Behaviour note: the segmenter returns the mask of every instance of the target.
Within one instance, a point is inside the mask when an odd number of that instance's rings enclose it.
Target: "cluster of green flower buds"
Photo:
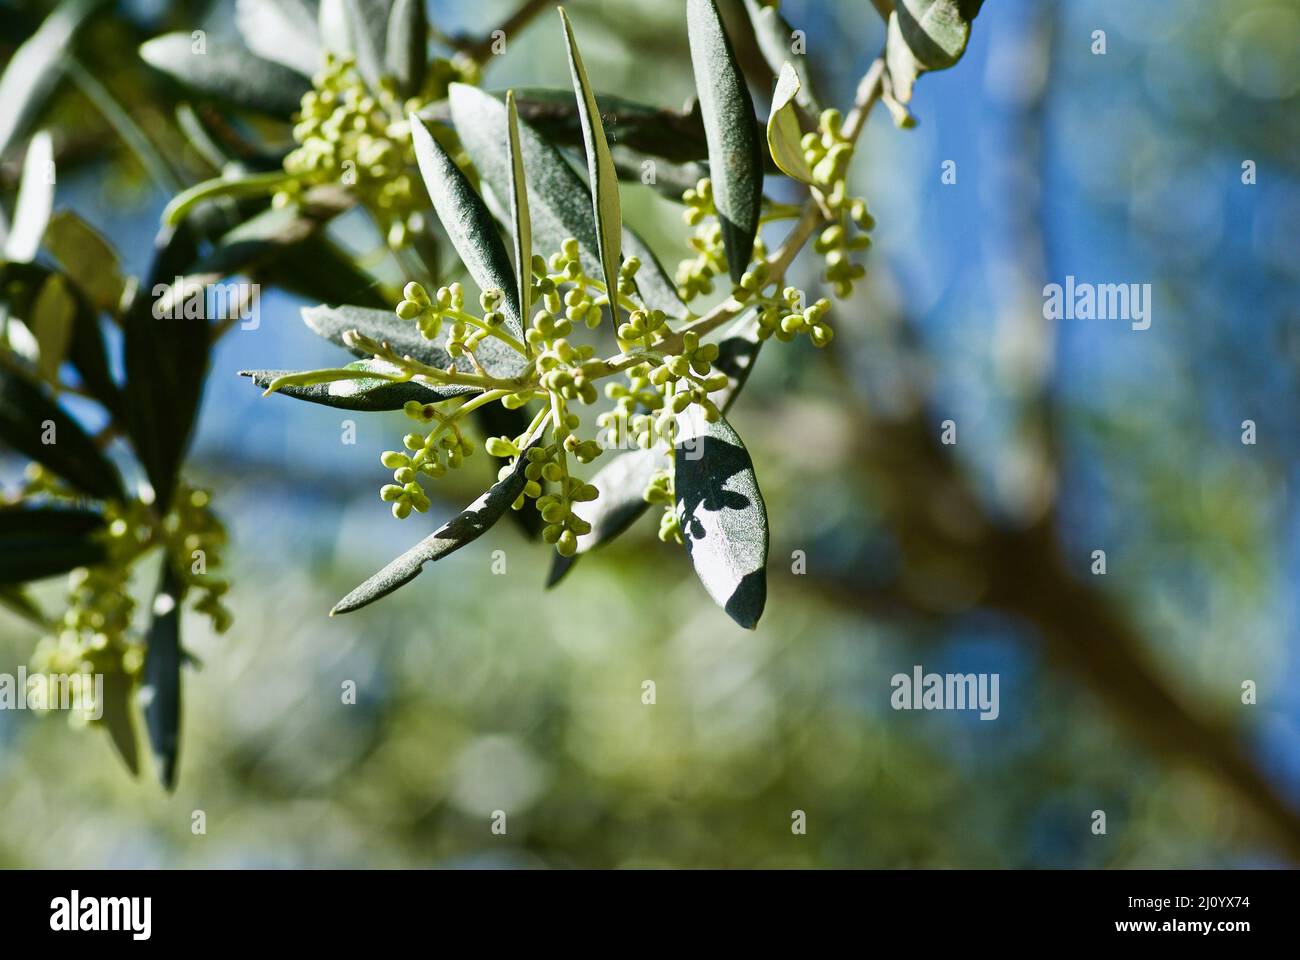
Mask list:
[[[460,312],[463,308],[464,295],[462,286],[458,282],[439,288],[432,299],[420,283],[413,281],[407,283],[403,289],[403,298],[396,307],[396,315],[402,320],[416,322],[418,330],[427,339],[433,340],[439,335],[445,315],[449,312]]]
[[[824,321],[831,305],[829,300],[822,298],[807,307],[803,305],[805,300],[803,292],[793,287],[785,287],[780,300],[774,299],[765,301],[758,314],[758,335],[760,339],[766,339],[774,335],[782,342],[789,342],[800,334],[807,334],[815,346],[824,347],[833,339],[833,329]]]
[[[604,360],[594,358],[595,348],[591,345],[573,346],[567,339],[561,338],[551,342],[550,346],[538,356],[537,365],[542,386],[549,392],[557,394],[565,400],[579,400],[585,404],[593,404],[597,398],[597,389],[591,378],[604,370]]]
[[[703,177],[694,189],[689,189],[682,195],[686,208],[683,215],[684,222],[696,229],[688,241],[697,256],[679,262],[675,277],[678,295],[687,304],[700,295],[708,295],[714,291],[714,276],[727,273],[728,265],[721,227],[716,215],[711,180]]]
[[[340,183],[352,190],[377,219],[391,248],[405,247],[409,234],[422,229],[421,210],[428,204],[423,188],[410,172],[415,162],[404,108],[419,107],[419,100],[405,105],[399,104],[390,85],[373,92],[367,89],[350,58],[327,53],[323,69],[313,79],[313,88],[303,95],[299,118],[292,131],[298,147],[286,156],[283,169],[294,177],[274,198],[277,205],[289,204],[304,188],[326,183]]]
[[[643,493],[644,500],[649,504],[663,507],[658,534],[659,539],[664,542],[684,543],[676,507],[673,469],[656,470]]]
[[[651,310],[643,309],[638,309],[631,312],[627,321],[619,325],[616,336],[622,341],[640,341],[649,349],[654,335],[664,328],[668,318],[664,311],[656,309]]]
[[[187,591],[194,589],[202,592],[192,609],[209,617],[216,632],[224,633],[232,623],[232,613],[220,600],[229,590],[229,583],[211,572],[221,567],[222,553],[228,539],[224,525],[211,509],[211,497],[208,491],[182,485],[175,497],[175,505],[163,524],[169,555],[175,558],[178,565],[177,571]]]
[[[403,409],[407,416],[422,423],[438,422],[438,426],[426,434],[412,432],[404,437],[405,451],[385,451],[380,458],[382,465],[393,471],[393,483],[385,485],[380,490],[381,499],[392,504],[393,516],[403,520],[413,511],[424,513],[430,508],[430,502],[418,480],[420,475],[438,479],[449,469],[457,469],[474,450],[473,442],[462,434],[456,421],[438,411],[434,404],[424,404],[409,400]]]
[[[593,296],[591,290],[601,286],[598,282],[587,276],[581,263],[579,242],[573,238],[566,238],[560,249],[547,260],[539,255],[533,257],[532,264],[534,299],[553,318],[563,314],[563,319],[571,324],[583,323],[590,329],[598,329],[602,320],[601,305],[609,302],[605,295]],[[561,292],[564,284],[570,284],[568,291]],[[567,331],[554,336],[566,336]]]
[[[825,258],[827,266],[824,277],[838,297],[844,298],[851,294],[853,283],[865,276],[865,268],[851,260],[852,253],[869,247],[871,242],[868,232],[875,226],[864,199],[849,197],[847,190],[847,175],[854,147],[842,132],[842,116],[838,110],[828,109],[820,115],[818,132],[805,134],[801,143],[805,158],[812,171],[814,182],[821,192],[825,206],[835,220],[823,229],[814,244],[814,250]]]

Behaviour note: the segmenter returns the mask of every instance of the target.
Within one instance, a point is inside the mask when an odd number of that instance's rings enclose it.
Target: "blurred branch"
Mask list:
[[[492,29],[479,36],[460,35],[456,36],[448,36],[431,29],[437,39],[442,43],[482,64],[491,56],[499,33],[509,40],[525,28],[544,8],[557,6],[557,0],[528,0],[509,16]]]
[[[1068,675],[1084,683],[1138,739],[1164,756],[1194,765],[1227,788],[1271,830],[1290,858],[1300,863],[1300,813],[1281,795],[1224,725],[1189,706],[1155,671],[1146,655],[1139,630],[1102,590],[1073,577],[1050,514],[1023,528],[1007,527],[983,506],[949,448],[942,446],[921,405],[894,420],[873,414],[859,401],[834,352],[830,353],[841,400],[849,410],[862,444],[854,457],[881,498],[883,519],[891,528],[903,561],[899,595],[922,610],[951,601],[951,612],[980,605],[1004,611],[1034,626],[1050,659]],[[879,606],[880,587],[859,593],[860,585],[852,581],[836,586],[838,598],[870,614]]]

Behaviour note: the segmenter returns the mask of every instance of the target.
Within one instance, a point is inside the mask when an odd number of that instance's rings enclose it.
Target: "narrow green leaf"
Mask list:
[[[281,64],[255,55],[237,44],[194,39],[189,32],[177,32],[153,38],[140,47],[140,55],[150,65],[193,93],[231,106],[246,108],[287,121],[299,108],[301,98],[311,87],[310,81],[300,73]]]
[[[524,474],[525,458],[521,456],[510,474],[500,480],[462,512],[407,552],[394,560],[338,602],[330,612],[331,616],[356,610],[384,597],[412,580],[422,571],[424,564],[439,560],[481,536],[502,517],[522,491],[526,481]]]
[[[788,62],[782,66],[773,97],[771,111],[767,126],[767,139],[770,153],[777,166],[790,177],[810,185],[814,182],[813,173],[805,158],[801,144],[802,132],[795,102],[800,86],[800,81],[793,67]]]
[[[407,96],[414,96],[423,86],[427,66],[428,30],[424,0],[395,0],[389,17],[386,47],[386,61],[388,72],[398,81],[401,91]]]
[[[160,782],[169,792],[175,785],[179,740],[181,693],[181,669],[180,628],[182,588],[169,556],[164,558],[160,582],[153,599],[140,695],[146,727]]]
[[[28,262],[35,259],[51,213],[55,189],[55,171],[52,138],[47,131],[42,130],[32,137],[25,157],[13,221],[5,246],[4,255],[7,260],[18,262]]]
[[[0,76],[0,157],[4,156],[17,139],[22,136],[56,86],[61,76],[60,63],[65,52],[71,48],[77,33],[88,17],[105,0],[64,0],[42,23],[35,33],[17,49]]]
[[[423,404],[446,399],[446,395],[438,390],[414,381],[393,382],[372,377],[339,380],[307,386],[280,386],[276,393],[307,401],[342,409],[361,411],[388,411],[402,409],[406,402],[413,401]],[[263,390],[284,377],[294,375],[295,371],[267,370],[240,371],[241,376],[249,377]],[[372,367],[375,361],[357,361],[348,365],[349,370],[363,372]]]
[[[305,0],[237,0],[235,18],[236,26],[249,50],[261,58],[279,63],[306,77],[310,76],[322,66],[321,42],[314,12]]]
[[[99,321],[90,305],[73,284],[69,283],[68,288],[73,295],[77,305],[68,357],[78,372],[83,387],[108,410],[116,416],[122,411],[121,395],[109,369],[107,351]],[[26,321],[34,314],[37,295],[54,272],[40,263],[0,263],[0,301],[7,305],[11,314]]]
[[[521,118],[518,124],[520,146],[528,192],[533,244],[546,253],[557,251],[565,238],[574,237],[579,241],[583,268],[591,275],[601,270],[592,208],[587,199],[587,190],[578,174],[538,130]],[[499,146],[507,137],[507,110],[499,99],[477,88],[461,84],[451,84],[449,92],[451,115],[459,136],[482,181],[495,197],[509,197],[511,165]],[[687,311],[677,296],[675,286],[646,244],[632,230],[624,228],[622,247],[642,260],[643,265],[636,278],[638,289],[649,306],[678,318]]]
[[[52,382],[57,380],[59,370],[66,356],[72,337],[77,307],[72,291],[62,275],[53,272],[42,286],[35,302],[29,324],[39,348],[37,367],[38,373],[46,380]]]
[[[121,481],[115,468],[75,420],[26,378],[7,367],[0,367],[0,439],[14,449],[46,467],[86,494],[102,499],[123,498]]]
[[[728,386],[711,397],[724,415],[728,412],[745,386],[754,366],[763,341],[758,338],[758,326],[753,309],[740,316],[725,332],[719,341],[719,355],[713,367],[729,376]]]
[[[355,58],[357,70],[372,92],[377,93],[381,88],[381,81],[385,71],[385,51],[390,20],[390,0],[343,0],[350,38],[351,50]]]
[[[617,325],[617,305],[618,273],[621,260],[622,221],[617,176],[604,131],[600,113],[584,67],[567,13],[561,6],[559,12],[563,25],[569,62],[586,151],[589,183],[596,226],[598,253],[606,286],[609,292],[613,323]]]
[[[64,268],[68,275],[96,310],[115,312],[120,303],[124,286],[124,281],[116,253],[104,237],[77,214],[69,210],[61,210],[50,219],[45,231],[43,245]]]
[[[796,44],[801,41],[791,26],[783,17],[778,6],[763,3],[758,0],[745,0],[745,5],[760,51],[774,73],[779,74],[788,62],[797,74],[799,85],[795,98],[799,106],[815,114],[821,111],[814,95],[806,55]]]
[[[393,311],[349,306],[333,307],[322,305],[314,308],[304,308],[302,314],[306,325],[318,335],[348,349],[360,358],[369,359],[371,355],[361,348],[350,346],[345,342],[345,335],[353,329],[376,341],[387,343],[398,355],[409,356],[424,363],[444,370],[454,362],[444,347],[449,326],[445,325],[436,339],[425,339],[414,323],[400,320]],[[519,375],[526,363],[521,355],[496,338],[488,337],[481,342],[476,352],[479,362],[490,375],[505,378]],[[475,388],[462,386],[429,386],[428,390],[445,398],[475,392]]]
[[[102,516],[95,511],[57,507],[0,508],[0,584],[9,585],[37,580],[84,566],[92,566],[104,562],[107,553],[99,536],[105,527]]]
[[[137,683],[136,678],[119,669],[112,669],[104,671],[103,694],[103,711],[100,723],[109,735],[115,749],[132,776],[137,776],[139,767],[136,722],[133,706]]]
[[[318,12],[318,31],[323,50],[339,55],[348,55],[354,53],[354,49],[350,19],[345,0],[320,0]]]
[[[438,216],[462,261],[481,290],[497,289],[502,291],[506,328],[516,337],[522,336],[521,317],[513,267],[491,215],[481,198],[442,146],[429,132],[416,115],[410,117],[415,152],[422,177]],[[495,148],[500,151],[504,142],[504,136]]]
[[[749,455],[739,437],[724,418],[709,425],[694,407],[680,418],[674,458],[678,518],[697,576],[715,602],[743,628],[754,629],[764,609],[766,597],[766,566],[769,538],[765,507]]]
[[[176,194],[165,207],[161,217],[163,226],[174,226],[182,222],[191,211],[201,203],[219,198],[250,197],[268,197],[293,177],[279,169],[277,171],[247,174],[231,178],[223,176],[198,183]]]
[[[643,494],[655,472],[668,465],[664,449],[642,450],[638,449],[616,455],[589,480],[599,490],[599,498],[580,507],[579,514],[592,525],[591,532],[579,537],[576,555],[567,558],[555,553],[546,584],[548,588],[554,586],[569,572],[580,556],[617,538],[633,525],[649,508]]]
[[[134,450],[153,487],[160,511],[167,511],[199,407],[210,352],[210,328],[205,317],[186,317],[182,304],[169,316],[155,317],[155,307],[170,293],[175,277],[185,276],[196,255],[196,240],[187,225],[163,231],[155,242],[155,258],[146,282],[141,285],[122,320],[126,382],[124,388],[125,422]]]
[[[517,109],[512,92],[507,94],[508,131],[508,145],[511,162],[510,191],[512,217],[511,222],[514,245],[516,278],[521,314],[526,324],[531,316],[531,285],[532,233],[525,174],[519,136]]]
[[[687,19],[691,57],[709,149],[710,173],[732,280],[738,283],[749,264],[758,227],[762,193],[763,163],[752,99],[713,0],[688,0]]]

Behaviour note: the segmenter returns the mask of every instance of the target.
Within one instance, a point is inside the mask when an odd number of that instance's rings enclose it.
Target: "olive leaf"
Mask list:
[[[517,289],[522,318],[527,322],[531,314],[531,292],[532,230],[528,202],[526,180],[520,143],[517,110],[513,94],[507,93],[508,145],[511,164],[510,171],[511,224],[514,246]]]
[[[90,14],[103,4],[104,0],[64,0],[45,19],[35,33],[17,48],[0,77],[0,156],[4,155],[17,139],[23,135],[31,121],[39,112],[61,77],[61,59],[72,46],[77,33]]]
[[[489,211],[466,177],[417,116],[411,115],[413,143],[421,175],[440,220],[462,261],[481,290],[500,289],[503,295],[502,311],[505,315],[505,325],[515,337],[522,336],[521,317],[513,267]],[[502,150],[504,137],[496,143],[496,150]]]
[[[709,163],[713,189],[732,281],[738,284],[749,263],[758,226],[762,194],[763,163],[752,99],[713,0],[687,0],[687,18],[689,45],[709,150]]]
[[[331,307],[323,305],[313,308],[303,308],[302,315],[307,326],[318,335],[348,349],[358,357],[369,359],[372,355],[362,347],[349,344],[345,335],[353,329],[373,340],[388,344],[399,356],[409,356],[425,364],[443,369],[448,368],[454,361],[444,349],[449,328],[446,324],[434,340],[426,339],[413,322],[401,321],[393,311],[351,306]],[[476,357],[486,372],[495,377],[508,378],[519,375],[526,363],[521,355],[493,336],[482,340],[476,350]],[[443,398],[457,396],[476,391],[473,387],[457,385],[427,386],[428,391]]]
[[[612,321],[617,325],[618,276],[621,259],[622,222],[617,174],[614,167],[599,110],[584,67],[567,13],[560,7],[559,12],[563,26],[569,63],[582,127],[588,167],[588,177],[596,226],[597,247],[604,280],[610,300]]]
[[[147,732],[161,784],[169,791],[174,788],[179,741],[181,693],[180,672],[182,660],[180,645],[180,620],[183,589],[169,556],[164,556],[159,584],[153,598],[142,676],[140,695]]]
[[[339,601],[331,611],[330,616],[354,611],[386,596],[415,578],[427,563],[437,561],[478,538],[495,524],[509,509],[522,491],[526,481],[524,470],[526,457],[520,456],[511,472],[497,482],[463,511],[408,551],[391,562]],[[536,440],[526,446],[534,446]]]
[[[146,281],[137,291],[123,318],[123,352],[126,380],[124,391],[124,416],[127,433],[154,490],[159,511],[167,512],[198,410],[209,357],[211,333],[205,317],[187,317],[182,305],[177,305],[167,316],[154,316],[162,293],[169,291],[175,277],[185,275],[196,254],[196,240],[187,225],[162,231],[155,242],[155,257]]]
[[[815,114],[821,111],[814,94],[805,53],[794,51],[795,31],[782,15],[778,6],[763,3],[758,0],[745,0],[745,5],[760,51],[774,73],[779,75],[785,64],[789,63],[799,79],[794,99],[801,107]]]
[[[264,59],[236,44],[227,42],[197,43],[188,32],[176,32],[155,37],[141,45],[139,52],[144,61],[188,90],[226,105],[249,109],[287,121],[299,108],[301,98],[311,87],[310,81],[300,73],[275,61]]]
[[[136,725],[133,703],[133,696],[136,686],[136,679],[119,668],[111,668],[104,671],[103,676],[101,724],[109,734],[112,743],[132,776],[137,775],[139,766]]]
[[[53,472],[84,493],[100,499],[121,499],[123,495],[120,478],[115,468],[81,426],[41,390],[16,371],[4,366],[0,370],[0,440]]]
[[[592,532],[579,537],[577,554],[568,558],[555,554],[546,584],[548,588],[557,584],[571,569],[581,554],[606,544],[624,533],[651,506],[642,496],[654,472],[665,465],[664,450],[622,452],[600,469],[590,482],[600,491],[599,499],[583,507],[583,517],[592,524]],[[745,385],[752,370],[763,341],[759,340],[755,310],[749,310],[732,324],[719,341],[719,354],[713,368],[728,375],[728,385],[710,397],[725,416]]]
[[[590,275],[601,269],[591,204],[586,199],[587,190],[578,174],[540,132],[520,117],[518,125],[521,152],[528,192],[534,245],[550,251],[558,250],[566,237],[578,239],[583,267]],[[507,136],[507,118],[504,103],[478,88],[462,84],[451,84],[449,91],[450,112],[459,136],[481,179],[494,197],[509,197],[510,165],[500,146]],[[641,259],[643,265],[636,277],[638,290],[648,305],[672,316],[682,316],[687,310],[675,293],[677,289],[647,245],[631,229],[623,229],[622,248]]]
[[[697,100],[692,102],[689,109],[682,111],[651,105],[616,95],[596,93],[595,100],[603,122],[617,122],[617,144],[642,154],[678,163],[707,159],[707,142]],[[551,143],[566,147],[585,147],[582,122],[571,90],[540,88],[524,88],[514,90],[521,120],[531,125]]]
[[[782,66],[774,93],[767,128],[767,139],[770,153],[777,166],[789,176],[811,186],[814,180],[812,171],[807,162],[801,145],[802,131],[795,103],[800,86],[800,79],[788,61]]]
[[[402,92],[407,96],[414,96],[423,86],[427,64],[427,47],[428,29],[424,0],[395,0],[389,17],[386,44],[386,64],[388,72],[396,79]]]
[[[70,345],[77,309],[77,304],[67,281],[61,274],[53,273],[46,279],[37,296],[28,324],[38,345],[37,371],[47,381],[55,382]]]
[[[68,357],[79,374],[83,387],[111,413],[118,416],[122,409],[121,395],[109,369],[107,351],[99,321],[91,307],[68,277],[68,291],[77,303]],[[39,263],[0,263],[0,301],[7,305],[12,315],[26,320],[33,315],[38,294],[48,280],[55,272]]]
[[[555,553],[546,584],[548,588],[557,584],[572,568],[580,556],[617,538],[645,513],[649,506],[643,495],[655,472],[667,466],[665,451],[658,449],[637,450],[617,454],[591,478],[590,482],[599,492],[598,499],[582,506],[581,516],[591,524],[591,531],[578,537],[577,552],[571,558]]]
[[[679,430],[674,453],[676,509],[681,531],[697,575],[711,597],[740,627],[754,629],[764,609],[766,597],[766,568],[769,540],[766,510],[749,455],[738,435],[723,417],[710,425],[696,407],[678,418]]]
[[[379,93],[385,69],[385,54],[389,29],[391,0],[343,0],[343,4],[350,41],[350,46],[358,71],[372,92]]]
[[[984,0],[896,0],[887,28],[886,56],[893,96],[904,104],[910,101],[915,80],[924,72],[947,69],[959,61],[968,43],[972,21],[978,14]]]
[[[25,156],[13,221],[4,248],[4,258],[13,262],[28,262],[35,259],[52,210],[55,187],[53,145],[50,133],[42,130],[32,137]]]
[[[77,214],[68,210],[62,210],[52,216],[45,230],[43,244],[46,249],[64,268],[68,275],[96,310],[115,311],[120,303],[125,283],[116,253],[105,238]]]
[[[305,0],[236,0],[235,24],[249,50],[261,58],[277,62],[308,78],[321,66],[321,44],[314,11]]]
[[[106,549],[98,536],[104,530],[104,521],[100,513],[90,510],[55,507],[0,508],[0,584],[8,585],[36,580],[84,566],[93,566],[106,560]]]
[[[439,389],[413,381],[394,382],[376,377],[349,377],[307,385],[290,384],[277,386],[276,393],[307,401],[337,408],[359,411],[388,411],[401,409],[409,400],[423,404],[446,399],[446,394]],[[250,377],[255,384],[265,390],[275,383],[289,377],[303,377],[303,372],[280,370],[252,370],[240,372],[240,376]],[[380,368],[378,362],[362,360],[348,364],[343,370],[358,373]]]

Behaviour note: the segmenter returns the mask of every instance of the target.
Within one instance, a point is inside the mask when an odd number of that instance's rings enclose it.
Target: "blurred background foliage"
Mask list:
[[[911,106],[920,126],[896,131],[883,110],[872,115],[852,177],[879,220],[864,286],[835,308],[832,356],[793,345],[765,351],[733,418],[753,453],[773,525],[771,600],[757,633],[742,632],[706,599],[679,550],[658,543],[650,520],[543,594],[548,555],[505,524],[379,605],[337,621],[324,616],[334,600],[417,537],[378,500],[379,455],[402,431],[400,415],[357,415],[260,395],[234,373],[247,367],[332,365],[338,354],[303,328],[294,297],[264,291],[259,329],[234,331],[216,347],[189,470],[230,526],[233,630],[219,639],[191,618],[180,780],[175,795],[126,776],[102,734],[76,734],[57,718],[0,712],[0,866],[1104,867],[1259,866],[1285,864],[1287,844],[1250,800],[1263,782],[1300,805],[1300,671],[1297,664],[1298,456],[1300,181],[1300,2],[989,0],[958,67],[922,78]],[[154,180],[71,85],[46,115],[60,142],[58,199],[114,239],[130,269],[140,274],[171,186]],[[571,0],[592,81],[599,90],[678,108],[693,92],[680,2]],[[231,37],[233,4],[138,0],[96,19],[81,42],[82,60],[186,170],[167,88],[133,53],[142,39],[177,28]],[[804,31],[822,102],[844,106],[884,40],[881,20],[868,2],[785,0],[784,15]],[[889,678],[919,663],[928,670],[1001,673],[1001,717],[892,711]],[[1152,283],[1152,328],[1137,332],[1121,321],[1042,321],[1041,286],[1073,274],[1082,281]],[[1163,700],[1088,646],[1089,612],[1100,610],[1096,649],[1127,636],[1154,678],[1214,730],[1229,729],[1258,782],[1165,728]],[[484,86],[568,86],[557,27],[543,16],[485,65]],[[670,265],[686,251],[677,208],[645,187],[625,188],[625,213]],[[515,0],[436,1],[430,19],[444,34],[481,34],[510,14]],[[1037,539],[935,539],[925,517],[948,512],[952,524],[1050,533],[1059,572],[1019,548]],[[428,528],[470,500],[489,473],[483,462],[443,482]],[[49,4],[2,5],[0,59],[33,31]],[[0,671],[13,673],[32,651],[33,631],[0,610]],[[931,450],[943,419],[959,423],[956,449]],[[1107,550],[1108,575],[1090,577],[1090,552]],[[1242,680],[1258,683],[1259,705],[1240,705]],[[495,809],[508,811],[508,835],[488,832]],[[808,812],[808,836],[791,835],[794,809]],[[1258,445],[1240,443],[1243,419],[1258,423]],[[1047,642],[1054,616],[1075,645]],[[347,416],[357,419],[356,445],[339,442]],[[793,550],[807,552],[807,575],[790,573]],[[1107,836],[1089,832],[1096,809],[1107,811]],[[1242,161],[1258,164],[1258,184],[1241,184]],[[193,810],[206,812],[207,835],[191,835]],[[943,161],[956,161],[957,184],[940,183]],[[657,683],[657,705],[640,702],[645,679]],[[8,197],[19,173],[11,162],[0,173]],[[1106,55],[1093,55],[1093,30],[1106,31]],[[492,574],[492,550],[504,550],[506,575]],[[357,704],[339,702],[347,680],[357,682]],[[913,516],[928,548],[911,549]],[[816,286],[815,262],[794,280]],[[6,485],[22,464],[2,460]]]

